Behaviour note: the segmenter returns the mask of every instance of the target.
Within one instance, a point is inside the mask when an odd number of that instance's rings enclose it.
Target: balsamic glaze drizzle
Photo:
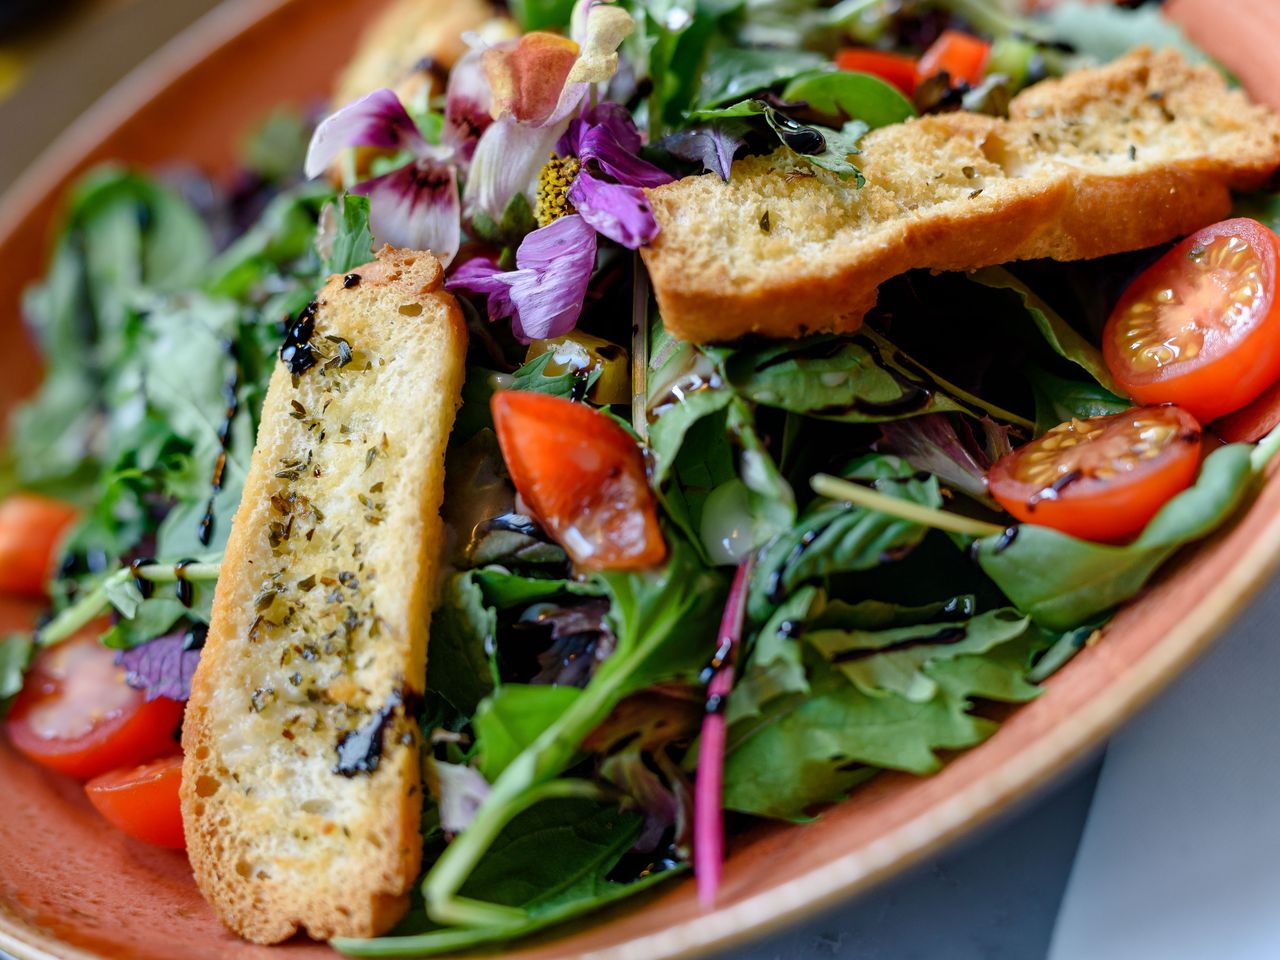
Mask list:
[[[129,567],[135,587],[144,599],[150,598],[154,591],[154,584],[142,576],[140,572],[140,568],[152,565],[157,561],[151,557],[140,557],[131,561]]]
[[[952,644],[964,639],[968,632],[962,627],[947,627],[932,635],[909,638],[877,649],[861,649],[847,650],[834,654],[831,658],[831,662],[837,664],[855,662],[875,656],[900,651],[927,644]]]
[[[315,318],[319,308],[319,303],[313,300],[304,308],[287,328],[284,340],[279,352],[280,359],[290,374],[300,375],[317,363],[317,356],[310,341],[314,333]]]
[[[211,477],[211,492],[206,505],[206,510],[199,523],[197,535],[200,543],[206,547],[211,543],[213,534],[215,500],[223,486],[227,455],[233,423],[238,410],[238,390],[241,373],[239,358],[235,344],[230,340],[222,342],[224,351],[231,359],[231,369],[223,386],[224,418],[218,432],[219,450]]]
[[[186,568],[197,562],[193,559],[183,559],[174,564],[175,588],[177,598],[183,606],[189,608],[193,605],[194,595],[193,585],[185,576]]]

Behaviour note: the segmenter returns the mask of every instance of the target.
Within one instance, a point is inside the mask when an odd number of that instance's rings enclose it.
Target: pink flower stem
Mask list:
[[[734,679],[734,657],[741,640],[753,554],[749,554],[739,564],[731,586],[718,633],[716,651],[708,668],[711,673],[707,688],[707,704],[701,731],[694,803],[693,863],[699,900],[707,908],[714,904],[722,873],[724,842],[723,815],[723,775],[727,734],[724,710]]]

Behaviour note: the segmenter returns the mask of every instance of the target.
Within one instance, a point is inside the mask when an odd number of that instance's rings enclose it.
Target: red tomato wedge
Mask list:
[[[841,70],[868,73],[886,81],[896,87],[909,97],[913,94],[917,83],[917,59],[906,55],[862,48],[846,48],[839,51],[835,58],[835,64]]]
[[[955,30],[949,29],[944,31],[920,58],[918,66],[918,80],[924,80],[945,71],[953,81],[963,80],[974,87],[982,80],[990,51],[990,44],[977,37]]]
[[[1212,225],[1183,240],[1143,273],[1126,289],[1104,328],[1102,345],[1105,362],[1120,388],[1140,403],[1175,403],[1204,423],[1243,407],[1280,378],[1280,309],[1275,296],[1277,251],[1280,241],[1273,232],[1253,219],[1237,218]]]
[[[183,759],[179,754],[136,767],[125,768],[109,772],[90,780],[85,786],[86,794],[93,805],[110,824],[131,837],[155,845],[184,850],[185,842],[179,795]]]
[[[1246,406],[1223,417],[1212,424],[1213,431],[1222,439],[1230,443],[1241,442],[1257,442],[1280,426],[1280,382],[1279,380]]]
[[[647,481],[642,452],[629,434],[606,416],[582,404],[543,394],[524,391],[501,391],[492,397],[491,408],[500,445],[515,487],[536,518],[577,564],[584,569],[640,569],[655,566],[665,558],[666,548],[657,520],[655,502]]]
[[[0,592],[40,598],[45,595],[47,582],[52,571],[56,551],[63,535],[77,517],[76,509],[61,501],[37,495],[21,493],[12,495],[0,502]]]
[[[1083,539],[1118,542],[1140,531],[1168,500],[1193,483],[1200,461],[1202,427],[1184,410],[1170,405],[1132,409],[1124,413],[1065,422],[998,460],[988,473],[989,492],[1008,512],[1021,521],[1050,527]]]
[[[38,654],[5,721],[7,732],[16,749],[44,767],[84,780],[121,767],[135,765],[179,751],[175,735],[183,714],[184,704],[163,697],[147,702],[142,692],[126,685],[124,670],[114,663],[115,652],[102,646],[93,635],[79,635]]]

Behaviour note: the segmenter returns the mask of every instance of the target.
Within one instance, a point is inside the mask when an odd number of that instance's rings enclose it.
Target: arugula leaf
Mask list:
[[[285,268],[295,264],[311,273],[318,273],[313,244],[320,211],[333,197],[333,188],[323,181],[308,181],[273,198],[255,224],[229,246],[208,266],[205,289],[210,294],[238,299],[250,296],[256,288]],[[306,293],[310,294],[311,283],[308,279]]]
[[[795,626],[779,641],[789,652],[764,666],[754,658],[733,696],[749,692],[754,700],[747,709],[730,707],[730,750],[725,769],[725,803],[728,808],[758,815],[798,820],[814,805],[838,800],[880,767],[928,774],[939,767],[937,751],[974,745],[994,731],[995,723],[971,714],[973,698],[1017,703],[1034,697],[1039,690],[1027,681],[1027,669],[1053,639],[1030,625],[1028,619],[1005,607],[958,622],[945,617],[970,610],[972,599],[961,597],[912,609],[876,601],[826,604],[823,595],[810,589],[806,608],[788,611],[807,627],[800,640]],[[794,663],[807,672],[807,685],[780,683],[782,662]]]
[[[1080,334],[1029,288],[1003,267],[995,266],[969,272],[965,275],[975,282],[994,289],[1010,290],[1020,298],[1027,314],[1053,351],[1082,368],[1099,384],[1113,395],[1120,393],[1107,369],[1100,350]]]
[[[1212,533],[1238,510],[1251,489],[1257,473],[1251,460],[1255,447],[1238,444],[1219,448],[1206,459],[1194,485],[1171,499],[1131,544],[1120,546],[1080,540],[1049,528],[1028,524],[1020,525],[1013,539],[998,535],[976,541],[972,550],[983,569],[1018,608],[1046,628],[1065,631],[1087,622],[1135,595],[1153,574],[1179,547]]]
[[[702,78],[699,107],[713,107],[734,101],[801,75],[834,69],[828,59],[818,54],[804,51],[773,49],[756,49],[721,46],[712,49]]]
[[[865,178],[849,158],[860,153],[857,143],[868,130],[868,125],[860,120],[849,120],[838,130],[818,125],[812,127],[824,136],[825,147],[820,153],[796,154],[814,165],[834,173],[842,179],[854,178],[857,187],[864,186]],[[766,114],[766,119],[781,138],[785,132],[777,124],[775,111],[771,109]],[[790,149],[790,144],[784,139],[784,144]]]
[[[369,223],[370,202],[368,197],[348,193],[343,195],[339,204],[340,214],[337,231],[333,241],[332,251],[325,264],[325,271],[329,274],[344,274],[371,261],[373,257],[373,239]]]
[[[487,943],[499,943],[527,935],[641,891],[666,878],[671,872],[655,871],[632,883],[613,882],[609,877],[640,834],[642,817],[590,799],[561,799],[543,802],[517,815],[498,836],[460,892],[465,897],[520,909],[525,918],[510,926],[443,927],[432,922],[421,909],[413,912],[387,936],[370,940],[336,939],[331,944],[342,953],[359,957],[424,957]]]
[[[820,499],[814,503],[793,528],[763,548],[753,573],[747,611],[754,622],[767,621],[776,606],[800,586],[812,581],[828,581],[833,574],[871,569],[882,564],[884,559],[916,546],[928,532],[923,526],[859,506]],[[868,456],[854,462],[844,475],[850,479],[866,481],[880,493],[937,508],[942,502],[936,478],[917,479],[911,466],[896,457]]]
[[[849,71],[823,72],[794,78],[783,90],[782,99],[789,102],[802,101],[815,111],[833,116],[861,121],[871,130],[903,121],[916,115],[916,111],[909,100],[896,88],[879,78],[869,74]]]
[[[1036,406],[1035,434],[1039,435],[1057,425],[1074,417],[1085,418],[1123,412],[1131,408],[1132,404],[1097,384],[1060,378],[1028,365],[1024,370],[1032,387]]]
[[[427,668],[427,688],[444,697],[456,710],[468,716],[474,713],[479,702],[493,689],[494,681],[487,650],[496,636],[497,620],[495,612],[486,602],[472,572],[451,575],[442,586],[440,599],[431,621],[431,651]]]
[[[144,290],[171,291],[195,284],[212,255],[212,241],[197,214],[178,195],[138,176],[112,168],[98,168],[76,184],[47,279],[27,292],[24,307],[46,361],[46,374],[38,395],[14,414],[9,455],[24,486],[66,493],[78,491],[82,497],[97,460],[126,447],[106,441],[102,409],[112,410],[117,421],[133,416],[142,400],[135,389],[117,386],[140,331],[137,300]]]
[[[882,692],[893,693],[912,701],[925,702],[937,694],[938,684],[929,675],[927,668],[931,661],[975,654],[987,654],[992,648],[1021,636],[1031,622],[1010,608],[986,612],[965,622],[930,623],[875,629],[810,629],[804,638],[864,693],[875,695]],[[1034,695],[1034,688],[1028,688],[1028,695]]]
[[[518,368],[513,375],[510,389],[543,393],[567,399],[585,395],[598,380],[602,371],[598,366],[590,369],[584,378],[580,373],[569,371],[555,375],[548,375],[545,371],[548,364],[554,360],[555,356],[554,352],[547,352]]]

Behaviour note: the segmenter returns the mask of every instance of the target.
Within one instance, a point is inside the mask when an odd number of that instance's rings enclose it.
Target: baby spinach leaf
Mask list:
[[[1027,314],[1048,344],[1056,353],[1082,368],[1112,395],[1120,393],[1103,360],[1101,351],[1080,334],[1046,303],[1005,268],[996,266],[983,268],[966,274],[971,280],[987,287],[1012,291],[1020,298]]]
[[[478,705],[473,721],[479,769],[490,782],[494,781],[509,765],[561,716],[582,693],[578,688],[547,685],[508,684],[499,687]]]
[[[916,115],[916,111],[909,100],[896,88],[877,77],[865,73],[842,71],[836,73],[824,72],[794,78],[783,90],[782,99],[789,102],[803,101],[813,110],[828,115],[862,121],[869,130],[897,123]]]
[[[641,891],[671,875],[658,870],[630,883],[611,880],[611,875],[640,834],[643,819],[635,813],[619,811],[616,806],[586,799],[561,799],[542,802],[518,815],[501,833],[460,892],[468,898],[519,908],[525,912],[525,919],[516,925],[501,927],[442,927],[432,922],[420,906],[386,936],[370,940],[338,939],[331,944],[344,954],[359,957],[426,957],[488,943],[499,943],[527,935]]]
[[[801,820],[813,805],[841,800],[850,788],[881,767],[923,773],[938,769],[937,751],[971,745],[990,735],[996,725],[971,713],[973,698],[1021,703],[1039,692],[1026,678],[1030,665],[1054,638],[1030,625],[1029,619],[1007,608],[959,620],[947,618],[971,610],[971,598],[961,597],[913,608],[875,601],[826,604],[820,594],[809,593],[809,611],[791,610],[810,620],[800,639],[790,636],[781,641],[794,652],[763,667],[753,659],[738,689],[753,695],[748,708],[730,707],[730,742],[725,774],[725,803],[729,808],[764,816]],[[778,682],[787,676],[778,666],[799,656],[809,678],[806,687]]]
[[[471,716],[482,699],[492,691],[494,683],[488,652],[496,637],[497,619],[493,608],[487,603],[472,571],[449,576],[442,585],[440,600],[431,618],[431,651],[427,667],[427,688],[442,696],[460,713]]]
[[[646,103],[651,138],[656,140],[665,131],[680,125],[682,113],[692,106],[698,96],[709,49],[716,39],[724,17],[741,5],[741,0],[634,0],[632,5],[637,21],[637,33],[633,43],[640,50],[652,88]]]
[[[1234,514],[1249,493],[1256,474],[1250,459],[1255,447],[1239,444],[1219,448],[1207,458],[1194,485],[1171,499],[1131,544],[1120,546],[1080,540],[1049,528],[1028,524],[1020,525],[1012,541],[997,535],[976,541],[973,552],[983,569],[1017,607],[1047,629],[1068,630],[1092,620],[1135,595],[1155,572],[1179,547],[1212,533]]]
[[[1253,193],[1236,196],[1231,216],[1256,219],[1274,231],[1280,230],[1280,193],[1261,191]]]
[[[1035,431],[1038,435],[1074,417],[1083,418],[1119,413],[1131,408],[1132,404],[1097,384],[1060,378],[1028,365],[1025,372],[1032,387],[1036,406],[1036,418]]]
[[[748,95],[768,88],[803,74],[833,69],[829,60],[819,54],[802,51],[761,48],[757,49],[723,46],[712,49],[701,82],[699,107],[713,107],[736,101]]]

